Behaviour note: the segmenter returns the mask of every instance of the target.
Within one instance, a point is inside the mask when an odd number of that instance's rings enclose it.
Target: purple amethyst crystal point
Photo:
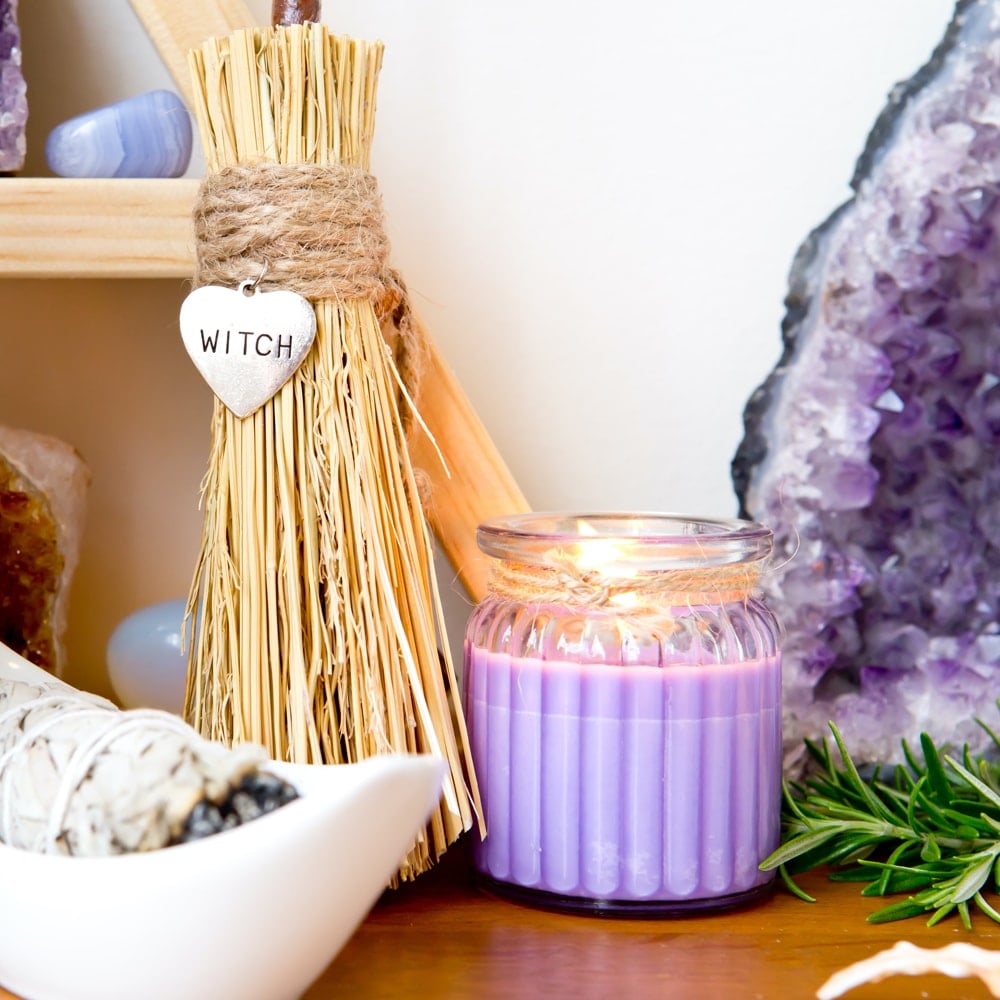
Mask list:
[[[898,759],[900,738],[916,741],[920,732],[979,750],[989,741],[972,717],[994,725],[1000,685],[1000,33],[1000,0],[963,0],[933,58],[912,80],[897,86],[876,125],[852,182],[854,197],[808,237],[792,265],[782,360],[745,407],[746,434],[733,461],[733,479],[744,513],[775,530],[777,558],[766,589],[785,629],[784,686],[787,745],[827,735],[827,722],[835,721],[859,760]]]
[[[20,34],[17,21],[17,0],[0,0],[0,173],[10,173],[23,168],[26,153],[25,130],[28,113],[25,82],[21,70]]]

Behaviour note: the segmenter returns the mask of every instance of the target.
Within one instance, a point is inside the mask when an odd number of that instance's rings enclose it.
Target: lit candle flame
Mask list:
[[[636,574],[631,565],[634,555],[634,545],[630,542],[617,539],[599,537],[599,533],[587,520],[579,519],[576,532],[583,541],[571,547],[568,554],[571,562],[580,573],[612,571],[616,577],[630,577]]]
[[[581,541],[569,547],[565,554],[566,560],[573,568],[574,574],[580,577],[597,575],[612,585],[607,594],[608,603],[626,609],[636,608],[640,602],[638,594],[626,583],[637,576],[635,561],[635,547],[632,542],[618,538],[602,538],[599,533],[585,518],[577,521],[577,533]],[[624,589],[622,581],[626,581]]]

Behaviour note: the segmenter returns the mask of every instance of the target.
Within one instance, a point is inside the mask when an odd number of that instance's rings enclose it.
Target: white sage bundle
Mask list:
[[[283,804],[297,794],[289,784],[258,769],[267,758],[263,748],[248,743],[231,749],[204,739],[178,717],[156,710],[122,711],[104,699],[77,690],[25,663],[22,678],[12,679],[0,669],[0,840],[7,845],[42,853],[81,856],[101,856],[152,850],[235,826]]]

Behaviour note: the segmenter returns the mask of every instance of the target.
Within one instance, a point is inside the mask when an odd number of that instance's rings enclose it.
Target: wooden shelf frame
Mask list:
[[[189,277],[193,269],[193,239],[190,216],[199,181],[190,179],[164,180],[29,178],[0,178],[0,278],[34,277],[45,278],[158,278]],[[222,36],[255,23],[243,0],[205,0],[186,4],[171,0],[129,0],[186,102],[191,103],[191,87],[186,52],[210,36]]]
[[[0,178],[0,277],[75,278],[159,278],[191,277],[194,264],[194,243],[191,215],[199,181],[188,179],[127,179],[85,180],[54,178]]]

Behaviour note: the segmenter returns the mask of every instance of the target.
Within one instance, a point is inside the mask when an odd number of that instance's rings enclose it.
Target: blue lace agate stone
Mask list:
[[[137,610],[119,622],[109,638],[106,651],[108,675],[115,693],[125,708],[154,708],[179,714],[183,712],[187,669],[187,654],[183,651],[182,632],[187,601],[182,598],[158,603]]]
[[[61,124],[52,130],[46,142],[46,159],[51,170],[59,176],[79,178],[133,178],[178,177],[187,169],[192,149],[192,130],[189,112],[179,97],[167,90],[154,90],[84,113]]]

